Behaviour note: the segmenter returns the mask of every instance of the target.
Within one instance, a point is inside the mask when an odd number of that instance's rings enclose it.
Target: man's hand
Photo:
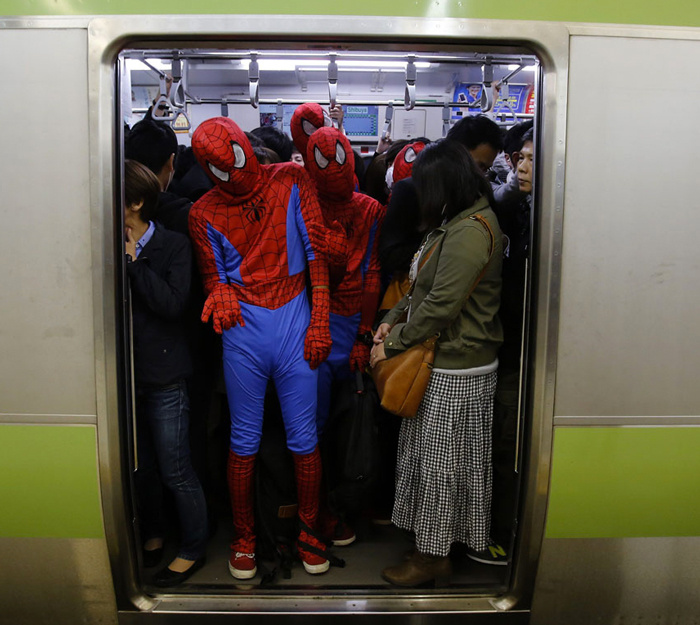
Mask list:
[[[384,342],[391,330],[391,325],[387,323],[381,323],[378,327],[373,339],[374,344],[377,345]]]
[[[329,108],[329,115],[331,119],[335,121],[339,130],[342,130],[343,124],[344,113],[341,105],[337,103],[331,108]]]
[[[392,144],[393,143],[389,134],[385,135],[382,135],[379,140],[376,149],[376,154],[381,154],[387,151]]]
[[[136,245],[137,241],[133,237],[131,228],[127,226],[126,230],[126,234],[125,253],[131,257],[134,262],[137,258],[136,251]]]

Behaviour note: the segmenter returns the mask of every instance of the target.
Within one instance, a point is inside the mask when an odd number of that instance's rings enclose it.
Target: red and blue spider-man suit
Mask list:
[[[348,139],[336,129],[325,127],[316,131],[308,142],[306,158],[307,168],[316,187],[321,209],[327,222],[338,221],[344,228],[348,242],[347,261],[344,274],[338,285],[331,293],[330,324],[333,343],[330,355],[319,369],[317,426],[321,432],[328,417],[330,402],[330,387],[333,380],[348,377],[352,371],[364,370],[369,360],[372,326],[377,309],[380,290],[380,271],[378,257],[378,237],[385,210],[381,204],[372,198],[354,191],[354,156]]]
[[[219,117],[207,120],[198,127],[192,138],[193,153],[216,185],[191,208],[189,224],[207,296],[201,320],[213,319],[215,331],[223,334],[224,370],[231,416],[231,433],[228,478],[234,517],[234,536],[230,569],[234,577],[245,578],[254,576],[255,537],[252,498],[254,464],[262,431],[264,396],[269,379],[274,382],[282,409],[289,449],[294,453],[301,525],[315,529],[321,471],[315,423],[317,380],[316,367],[329,355],[331,343],[328,323],[329,295],[323,219],[306,171],[290,163],[261,167],[244,133],[231,119]],[[300,536],[300,552],[306,566],[303,543],[319,546],[304,530]],[[312,288],[312,305],[310,310],[304,278],[308,266]],[[249,564],[239,569],[241,561]]]

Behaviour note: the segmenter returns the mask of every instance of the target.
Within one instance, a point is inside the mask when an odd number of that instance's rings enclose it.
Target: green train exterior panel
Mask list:
[[[96,429],[92,426],[77,426],[1,425],[0,430],[0,530],[0,536],[22,538],[104,538],[99,490],[96,445]]]
[[[567,427],[555,429],[550,496],[546,532],[547,538],[598,538],[700,536],[700,427]]]
[[[140,0],[5,0],[0,11],[4,15],[118,15],[141,14],[244,14],[364,15],[370,16],[385,15],[415,17],[444,17],[486,19],[502,19],[659,25],[700,27],[700,3],[683,0],[669,0],[665,3],[654,0],[640,0],[633,2],[611,2],[607,0],[590,0],[586,2],[561,2],[557,0],[498,0],[409,0],[405,2],[377,2],[373,0],[336,0],[331,3],[319,0],[308,0],[292,3],[288,1],[271,0],[265,3],[253,3],[225,0],[202,0],[196,3],[189,0],[152,0],[145,4]]]

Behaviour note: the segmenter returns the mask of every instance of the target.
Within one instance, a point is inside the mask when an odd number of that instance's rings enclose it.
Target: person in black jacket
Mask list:
[[[152,219],[167,229],[189,237],[188,219],[192,203],[214,185],[192,155],[191,148],[182,149],[171,126],[147,114],[144,119],[135,124],[125,140],[125,156],[144,165],[157,177],[160,187],[156,211]],[[189,438],[192,463],[210,504],[221,498],[213,492],[215,478],[209,470],[210,454],[209,436],[210,424],[210,412],[215,383],[221,363],[221,351],[220,340],[210,327],[201,323],[200,318],[205,299],[201,280],[197,268],[193,263],[190,295],[185,320],[194,372],[187,380],[187,388],[190,402],[190,425]],[[190,193],[191,197],[185,197],[185,192]]]
[[[125,192],[126,260],[131,294],[136,400],[138,470],[136,474],[136,486],[144,546],[144,565],[155,566],[162,555],[165,534],[162,504],[162,485],[173,493],[180,524],[181,544],[176,558],[153,577],[154,584],[163,587],[172,586],[186,580],[204,564],[208,528],[206,505],[202,489],[192,467],[188,442],[189,403],[185,379],[193,373],[184,323],[192,272],[192,256],[190,243],[184,235],[169,231],[153,221],[161,185],[155,175],[139,162],[127,160],[125,164]]]

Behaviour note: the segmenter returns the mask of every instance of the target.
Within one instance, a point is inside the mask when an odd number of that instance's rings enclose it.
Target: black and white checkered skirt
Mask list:
[[[452,542],[462,542],[476,550],[485,549],[489,538],[492,479],[491,436],[494,397],[497,375],[495,371],[481,375],[453,375],[433,371],[424,397],[415,419],[404,419],[400,429],[396,476],[396,497],[392,517],[393,524],[416,533],[416,548],[421,552],[437,556],[448,555]]]

